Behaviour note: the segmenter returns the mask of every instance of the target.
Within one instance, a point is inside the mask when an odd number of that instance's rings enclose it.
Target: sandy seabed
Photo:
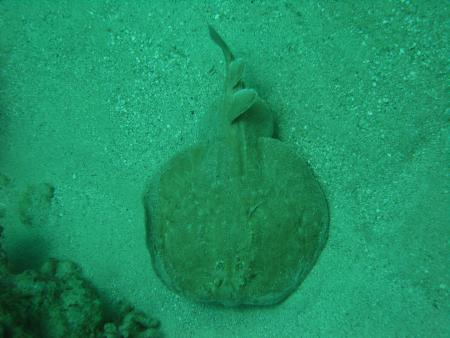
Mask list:
[[[450,161],[448,72],[450,9],[446,1],[271,1],[173,1],[22,1],[0,1],[0,171],[7,185],[3,192],[4,246],[16,271],[37,267],[49,257],[72,260],[80,264],[85,274],[112,307],[122,297],[161,322],[166,337],[450,337],[449,257],[450,213]],[[167,159],[197,140],[199,125],[223,87],[223,57],[208,37],[207,24],[213,24],[238,56],[246,61],[245,79],[277,114],[280,139],[294,147],[310,163],[326,192],[330,204],[331,220],[329,241],[316,266],[298,290],[281,305],[266,308],[228,309],[194,304],[168,291],[154,274],[146,247],[142,200],[143,187]],[[30,187],[46,183],[55,188],[48,210],[39,210],[35,222],[24,222],[20,206]]]

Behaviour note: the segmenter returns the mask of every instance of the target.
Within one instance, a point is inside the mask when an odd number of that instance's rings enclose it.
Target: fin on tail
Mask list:
[[[226,62],[226,70],[225,89],[227,94],[230,99],[231,105],[227,113],[229,122],[232,123],[240,116],[250,109],[257,101],[258,97],[256,91],[252,89],[245,89],[242,78],[244,67],[242,60],[235,58],[228,46],[213,27],[209,25],[209,33],[212,40],[222,49]]]
[[[245,87],[242,78],[243,73],[244,69],[244,65],[241,59],[236,59],[228,46],[215,29],[209,24],[209,33],[211,38],[222,50],[225,58],[226,64],[226,70],[225,89],[228,91],[234,92]]]
[[[215,29],[210,25],[208,25],[210,37],[222,50],[226,61],[227,67],[228,69],[229,64],[235,59],[234,56],[228,46]]]

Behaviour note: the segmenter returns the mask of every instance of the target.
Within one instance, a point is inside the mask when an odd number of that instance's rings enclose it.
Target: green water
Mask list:
[[[123,298],[160,323],[166,337],[450,337],[449,257],[450,219],[449,57],[450,7],[447,1],[48,1],[0,1],[0,5],[0,224],[4,227],[2,246],[8,255],[11,271],[19,273],[26,269],[38,269],[49,257],[75,261],[98,292],[108,312],[114,312],[117,302]],[[297,291],[276,307],[233,309],[196,304],[168,290],[155,275],[146,245],[142,196],[144,187],[170,157],[197,141],[204,116],[221,92],[224,75],[222,55],[209,38],[207,24],[215,25],[235,53],[245,59],[245,83],[255,89],[277,115],[277,136],[310,163],[328,198],[331,218],[329,239],[316,265]]]

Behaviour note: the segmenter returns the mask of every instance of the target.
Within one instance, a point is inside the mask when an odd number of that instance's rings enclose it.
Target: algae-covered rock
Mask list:
[[[13,277],[18,292],[29,300],[28,306],[31,313],[37,315],[38,323],[33,327],[39,327],[39,333],[46,337],[73,337],[75,332],[87,336],[94,336],[102,326],[102,308],[101,303],[93,288],[81,277],[80,268],[71,262],[65,261],[50,260],[43,265],[39,272],[28,270]]]
[[[52,184],[44,182],[28,184],[21,192],[17,185],[6,175],[0,172],[0,220],[6,223],[11,221],[15,223],[17,218],[24,225],[32,227],[36,227],[44,225],[48,222],[55,193],[55,188]]]
[[[127,304],[121,304],[119,312],[120,321],[115,324],[111,323],[104,324],[104,338],[115,338],[124,337],[129,338],[146,338],[161,337],[159,330],[160,325],[159,321],[148,317],[143,313],[134,309],[133,307]]]
[[[4,174],[0,173],[0,219],[4,217],[6,213],[8,204],[9,204],[8,188],[10,184],[10,178]]]
[[[21,196],[19,203],[19,216],[22,223],[29,226],[38,226],[47,223],[48,216],[55,190],[54,186],[48,183],[38,183],[40,184],[29,185]]]
[[[118,313],[115,321],[109,323],[105,318],[103,306],[96,291],[82,276],[80,268],[74,262],[52,259],[45,263],[39,271],[27,270],[19,274],[12,274],[9,270],[7,264],[7,257],[0,244],[0,337],[39,337],[52,338],[107,337],[111,338],[116,337],[161,337],[158,321],[147,317],[130,306],[123,306]],[[3,230],[0,225],[0,240]]]

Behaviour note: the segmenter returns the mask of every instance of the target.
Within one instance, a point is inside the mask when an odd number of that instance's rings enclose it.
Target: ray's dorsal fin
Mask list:
[[[239,59],[236,59],[228,46],[215,29],[209,24],[209,33],[212,40],[222,49],[226,63],[226,72],[225,87],[226,95],[230,98],[231,104],[227,112],[227,116],[230,123],[231,123],[254,105],[257,99],[257,94],[255,90],[251,89],[245,89],[242,79],[244,68],[243,62]]]
[[[242,89],[233,94],[232,100],[232,104],[228,112],[228,121],[232,122],[244,113],[254,105],[257,99],[257,92],[253,89]]]

